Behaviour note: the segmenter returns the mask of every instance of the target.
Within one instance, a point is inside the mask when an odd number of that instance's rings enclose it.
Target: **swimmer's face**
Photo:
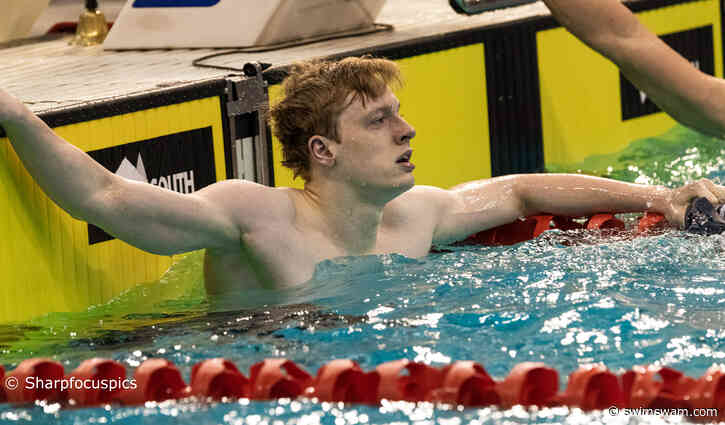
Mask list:
[[[372,189],[384,189],[394,195],[402,193],[415,185],[412,173],[414,166],[409,160],[402,156],[411,149],[410,143],[416,132],[403,118],[399,113],[400,103],[391,90],[387,89],[383,95],[376,99],[367,99],[364,108],[361,99],[355,99],[340,115],[338,122],[340,144],[336,146],[336,164],[341,178],[347,178],[352,183]]]

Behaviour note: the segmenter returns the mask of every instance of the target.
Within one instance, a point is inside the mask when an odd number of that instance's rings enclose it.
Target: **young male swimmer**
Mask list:
[[[579,175],[554,174],[514,175],[466,183],[450,190],[414,185],[412,141],[416,131],[399,115],[400,103],[390,88],[399,82],[399,69],[393,61],[369,58],[347,58],[338,62],[299,64],[284,83],[285,96],[271,111],[273,128],[283,145],[284,163],[305,180],[304,189],[272,188],[242,180],[225,180],[192,194],[183,194],[116,176],[57,135],[15,98],[0,90],[0,121],[24,165],[47,195],[73,216],[99,226],[111,234],[148,252],[167,255],[205,248],[205,281],[209,296],[255,288],[292,286],[310,279],[319,261],[342,256],[397,253],[412,257],[425,257],[432,245],[461,240],[471,234],[539,212],[575,216],[604,212],[651,211],[663,213],[670,222],[682,226],[684,211],[693,197],[705,197],[713,203],[725,203],[725,188],[705,179],[674,190]]]
[[[614,62],[628,79],[644,92],[662,109],[683,124],[716,137],[725,138],[725,81],[701,72],[642,25],[632,13],[618,0],[543,0],[556,19],[589,46]]]

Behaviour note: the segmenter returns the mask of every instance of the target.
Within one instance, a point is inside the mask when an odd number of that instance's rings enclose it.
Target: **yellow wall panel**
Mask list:
[[[21,165],[7,139],[0,139],[0,223],[5,241],[0,250],[0,298],[0,322],[25,320],[51,311],[77,311],[108,300],[122,291],[138,284],[158,279],[171,264],[174,258],[148,254],[117,240],[88,245],[87,223],[72,218],[46,197]],[[212,130],[217,180],[225,177],[224,145],[219,98],[212,97],[204,99],[55,128],[56,133],[84,151],[96,150],[210,126]]]
[[[291,170],[282,165],[283,155],[282,150],[282,146],[278,139],[272,135],[273,169],[275,186],[280,187],[292,187],[300,189],[304,188],[304,181],[300,178],[295,179]],[[269,93],[270,104],[273,104],[281,99],[283,92],[281,85],[274,85],[269,87],[268,95]]]
[[[0,229],[4,230],[5,238],[11,239],[14,233],[10,225],[9,210],[8,205],[10,205],[8,192],[4,184],[0,184]],[[11,278],[10,267],[11,263],[9,258],[12,250],[12,245],[8,243],[4,243],[0,245],[0,270],[7,270],[6,276]],[[5,181],[9,181],[9,176],[7,156],[8,144],[0,141],[0,182]],[[0,285],[0,309],[7,311],[12,311],[13,299],[9,296],[8,285],[3,285]]]
[[[484,54],[483,44],[476,44],[449,50],[398,60],[406,85],[396,93],[401,102],[401,114],[417,131],[417,137],[411,142],[414,152],[413,161],[417,167],[414,173],[417,184],[421,184],[448,187],[467,181],[490,177],[491,173]],[[275,137],[273,145],[275,185],[302,188],[301,178],[293,181],[291,171],[281,166],[282,151],[279,141]],[[272,104],[281,97],[281,86],[271,86],[269,93]]]
[[[622,122],[618,68],[606,59],[587,47],[563,28],[537,32],[540,79],[545,163],[550,164],[564,164],[578,162],[591,155],[615,152],[627,146],[631,141],[663,133],[674,125],[674,120],[662,112]],[[715,57],[715,74],[723,76],[722,45],[719,2],[714,0],[687,3],[638,13],[639,19],[652,31],[661,35],[712,25]]]
[[[398,60],[405,79],[405,86],[396,93],[401,101],[401,112],[409,123],[417,129],[417,135],[412,144],[414,152],[413,161],[417,167],[414,173],[417,184],[432,185],[446,188],[468,181],[491,177],[491,171],[484,52],[483,44],[476,44],[454,49]]]

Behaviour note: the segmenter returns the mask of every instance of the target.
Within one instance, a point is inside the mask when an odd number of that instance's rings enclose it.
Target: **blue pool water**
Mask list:
[[[0,362],[10,369],[22,358],[51,355],[71,370],[82,360],[93,356],[109,357],[124,363],[131,372],[145,358],[164,357],[178,365],[188,383],[191,366],[202,359],[221,356],[230,359],[246,374],[252,364],[266,357],[288,357],[312,373],[334,358],[351,358],[368,371],[384,361],[403,358],[439,365],[462,359],[478,360],[495,378],[503,378],[516,363],[541,360],[559,371],[561,388],[577,365],[600,361],[616,372],[640,364],[666,364],[695,377],[725,358],[725,236],[698,237],[677,231],[646,238],[601,240],[596,234],[565,234],[553,231],[535,240],[509,247],[452,247],[419,260],[393,255],[346,258],[321,263],[311,283],[281,295],[289,305],[248,308],[225,306],[229,310],[212,312],[201,285],[201,255],[193,254],[176,264],[161,282],[132,290],[109,303],[78,314],[55,314],[29,322],[0,328]],[[408,403],[387,403],[380,407],[299,401],[243,402],[206,404],[173,401],[141,407],[59,410],[57,405],[24,407],[0,406],[0,420],[11,423],[219,424],[351,424],[436,423],[440,424],[569,423],[680,423],[683,418],[613,417],[604,412],[584,413],[575,409],[460,409]],[[725,182],[725,166],[709,155],[686,166],[687,171],[699,167],[704,176]],[[679,168],[694,151],[689,148],[669,160]],[[662,179],[642,172],[631,179]]]

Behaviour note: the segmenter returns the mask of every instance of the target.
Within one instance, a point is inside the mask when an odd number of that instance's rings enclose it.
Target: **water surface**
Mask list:
[[[417,260],[395,255],[342,258],[319,264],[312,282],[283,295],[294,303],[213,312],[204,296],[201,277],[202,255],[196,252],[179,262],[157,284],[135,288],[110,302],[81,313],[56,313],[21,324],[6,325],[0,331],[0,362],[10,369],[24,357],[52,356],[71,370],[89,356],[109,357],[124,363],[131,371],[146,358],[165,357],[179,366],[187,382],[192,364],[218,355],[230,359],[246,374],[252,364],[266,357],[288,357],[312,373],[333,358],[351,358],[368,371],[384,361],[405,358],[438,366],[464,358],[481,362],[492,376],[502,379],[517,362],[542,361],[560,371],[562,388],[566,376],[582,364],[601,361],[617,373],[639,364],[666,364],[695,377],[725,357],[725,237],[692,236],[676,230],[652,237],[603,239],[594,233],[564,234],[554,230],[535,240],[509,247],[451,247]],[[585,413],[564,408],[535,410],[463,409],[406,403],[389,403],[375,407],[287,400],[267,403],[246,401],[211,405],[173,401],[143,407],[58,410],[58,406],[0,407],[0,420],[22,423],[178,423],[282,424],[399,423],[663,423],[661,418],[610,417],[606,412]],[[675,186],[685,179],[708,177],[720,181],[725,173],[720,145],[679,126],[661,140],[641,141],[624,153],[575,165],[578,170],[589,164],[589,171],[622,179]],[[678,423],[683,418],[667,418],[667,422]],[[612,164],[603,169],[594,169],[604,162]],[[632,225],[636,216],[624,217]]]

